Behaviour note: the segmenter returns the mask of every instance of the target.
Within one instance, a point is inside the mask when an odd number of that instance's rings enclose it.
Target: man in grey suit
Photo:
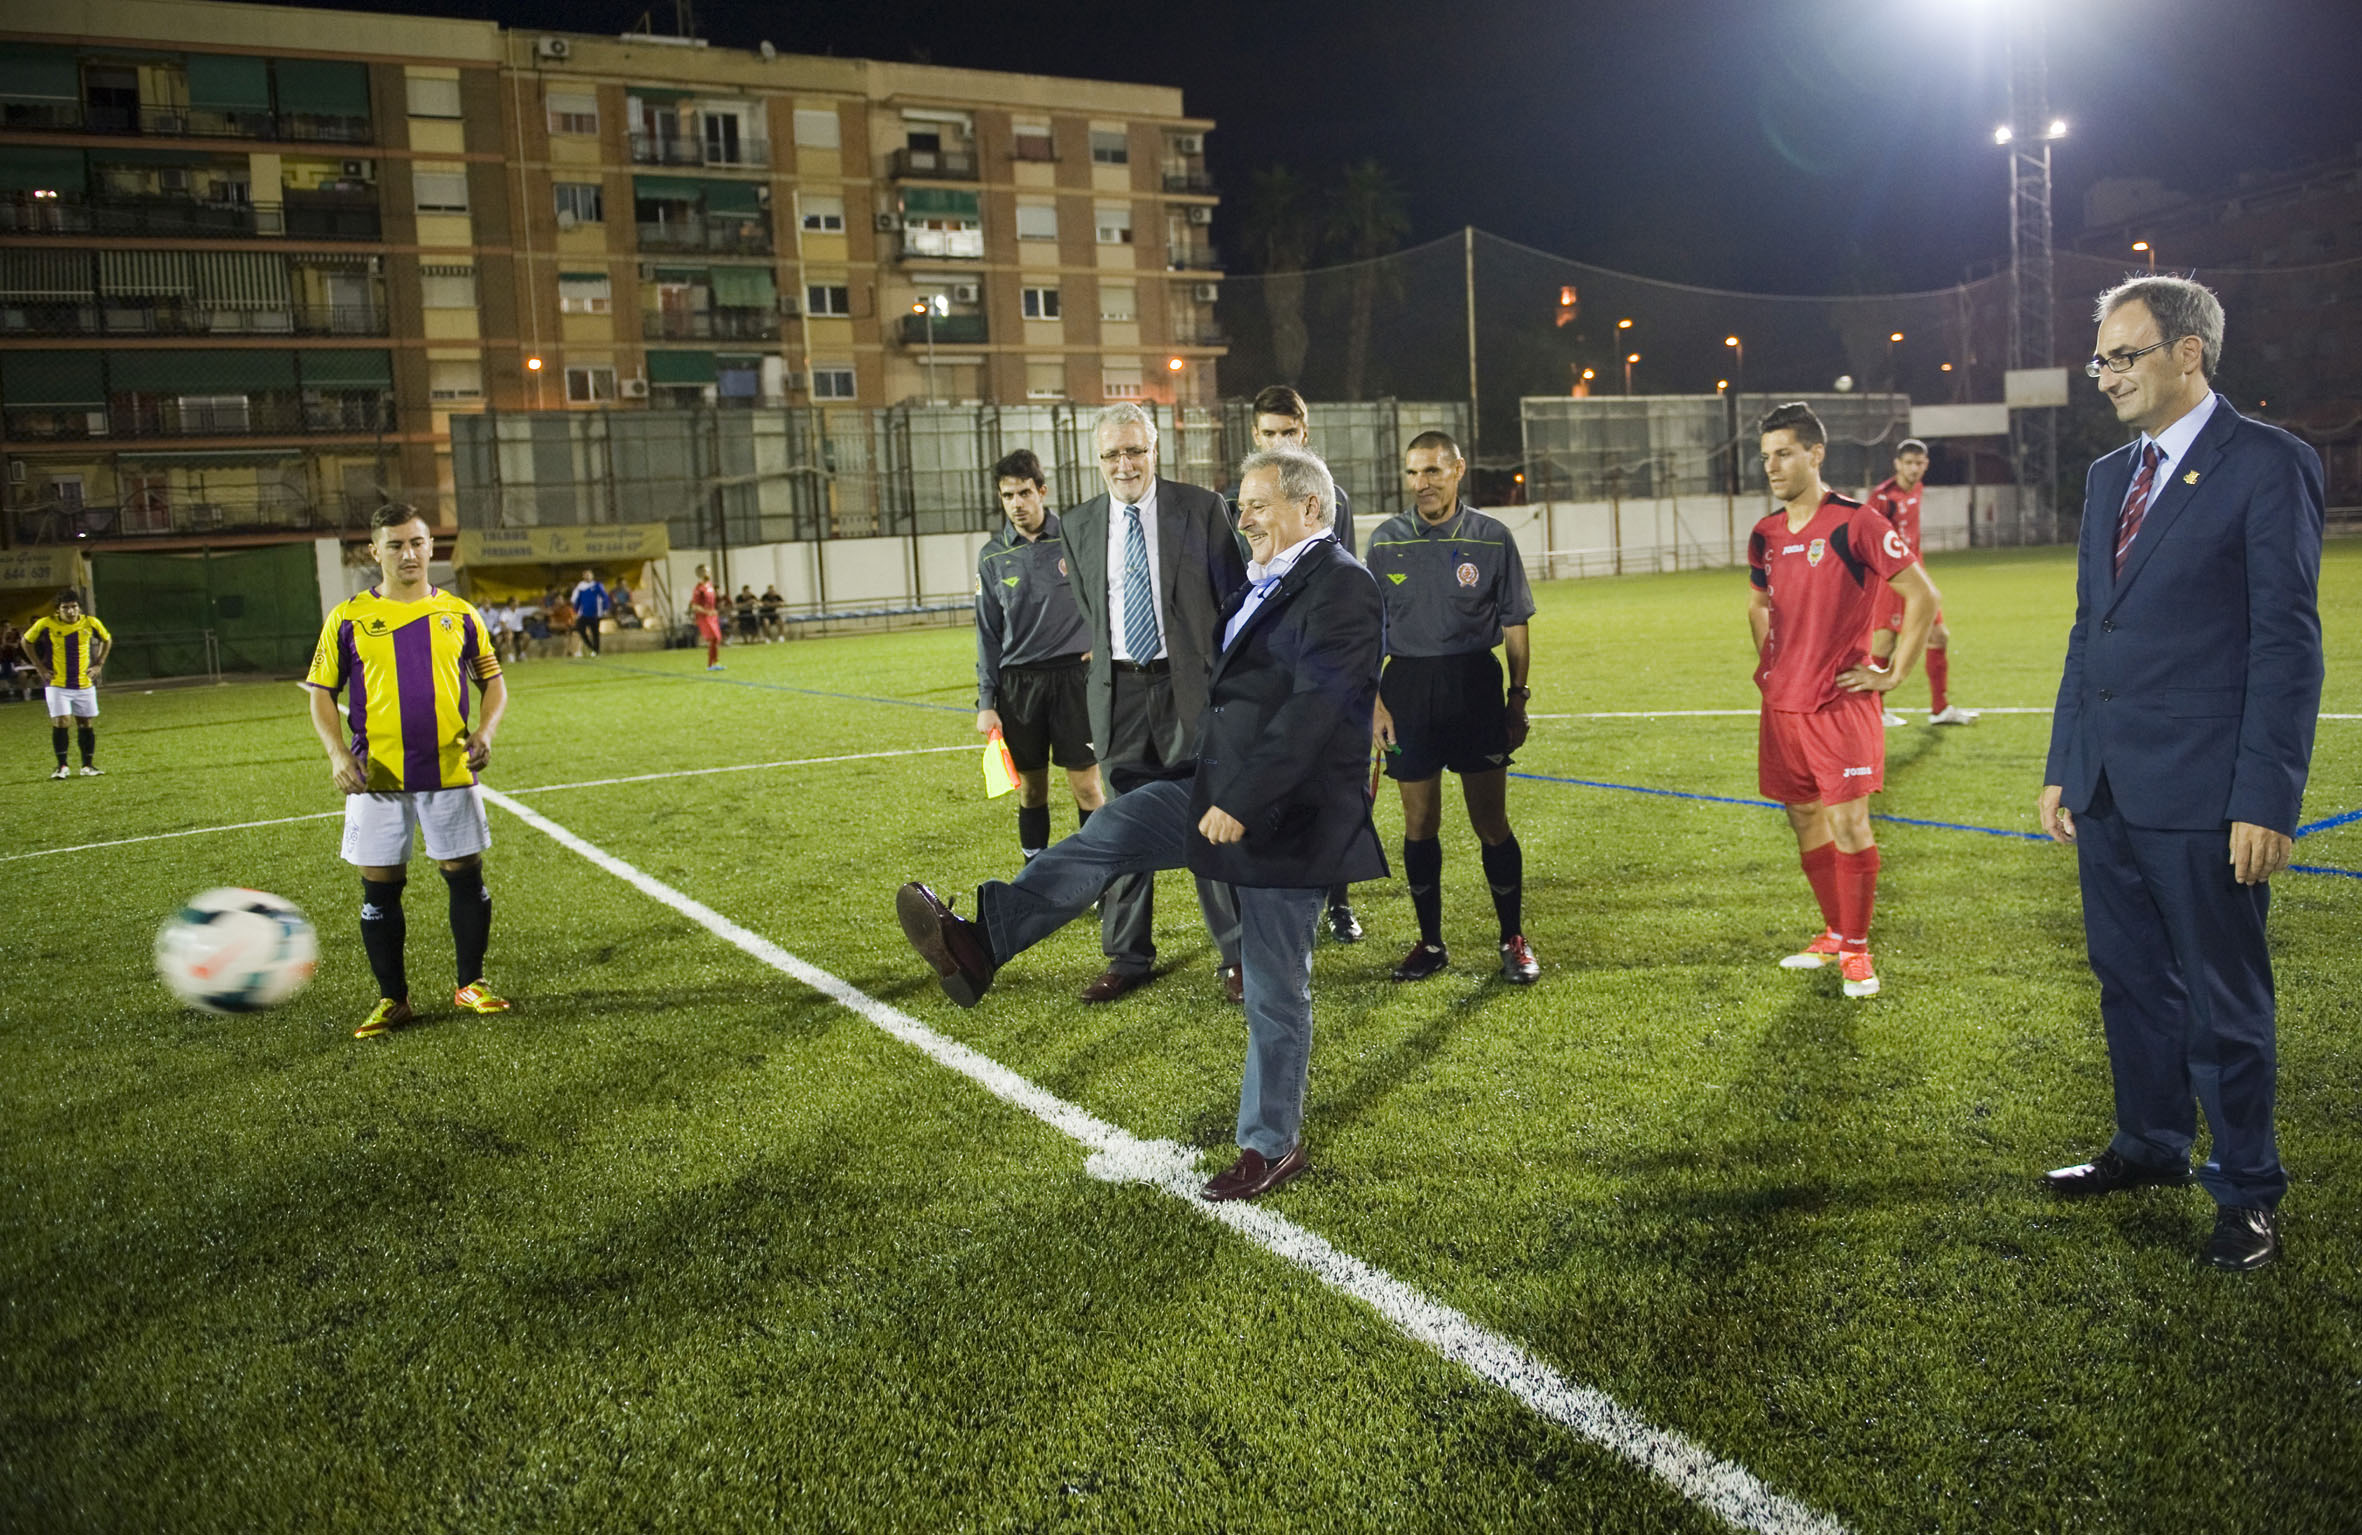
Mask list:
[[[1167,480],[1156,474],[1158,434],[1153,418],[1139,405],[1118,404],[1099,414],[1093,440],[1107,491],[1061,514],[1059,535],[1068,552],[1072,586],[1091,634],[1088,699],[1092,736],[1111,791],[1116,793],[1197,756],[1199,715],[1205,706],[1224,604],[1245,582],[1245,568],[1225,501],[1212,491]],[[1109,1002],[1146,983],[1154,968],[1152,875],[1136,874],[1113,883],[1102,902],[1102,934],[1107,970],[1080,993],[1085,1003]],[[1201,906],[1221,957],[1223,982],[1232,1003],[1243,1000],[1237,901],[1218,881],[1197,880]]]

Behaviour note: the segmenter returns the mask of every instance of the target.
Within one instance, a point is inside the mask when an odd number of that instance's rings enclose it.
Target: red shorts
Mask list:
[[[702,637],[718,642],[722,637],[722,628],[718,617],[700,615],[695,618],[695,626]]]
[[[1881,695],[1861,692],[1808,715],[1763,708],[1759,728],[1759,789],[1766,797],[1785,805],[1845,803],[1882,790],[1885,740]]]

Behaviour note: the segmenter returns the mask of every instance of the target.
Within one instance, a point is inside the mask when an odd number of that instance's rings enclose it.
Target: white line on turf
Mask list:
[[[341,809],[302,815],[180,830],[73,846],[41,849],[0,855],[0,861],[10,861],[99,849],[242,829],[248,829],[339,817],[344,813]]]
[[[1167,1140],[1142,1140],[1043,1089],[997,1061],[943,1035],[714,911],[502,793],[486,789],[485,799],[758,960],[821,993],[1014,1107],[1021,1108],[1090,1150],[1085,1172],[1109,1182],[1143,1182],[1304,1270],[1328,1287],[1370,1306],[1402,1334],[1509,1392],[1537,1413],[1651,1473],[1686,1498],[1740,1528],[1775,1535],[1842,1531],[1837,1521],[1804,1504],[1771,1491],[1743,1467],[1720,1458],[1675,1432],[1656,1427],[1603,1393],[1570,1381],[1526,1350],[1269,1209],[1240,1203],[1210,1204],[1198,1196],[1202,1177],[1195,1149]]]

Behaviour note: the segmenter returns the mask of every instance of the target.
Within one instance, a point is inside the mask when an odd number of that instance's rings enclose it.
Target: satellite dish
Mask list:
[[[767,61],[777,58],[777,51],[774,45],[767,39],[758,44],[758,51],[761,57]]]

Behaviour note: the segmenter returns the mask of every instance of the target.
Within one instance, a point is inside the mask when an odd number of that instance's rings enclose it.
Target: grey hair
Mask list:
[[[2094,321],[2103,322],[2116,310],[2131,301],[2141,301],[2159,325],[2161,340],[2171,344],[2186,336],[2195,336],[2202,342],[2202,372],[2210,381],[2218,373],[2225,325],[2223,308],[2215,292],[2192,279],[2145,274],[2134,275],[2100,295],[2095,308]]]
[[[1334,524],[1335,486],[1332,474],[1322,459],[1308,449],[1292,446],[1276,446],[1257,450],[1246,457],[1240,469],[1241,486],[1248,475],[1260,470],[1277,470],[1280,496],[1291,501],[1313,498],[1318,502],[1319,520],[1323,528]]]
[[[1146,427],[1151,447],[1156,445],[1159,435],[1154,416],[1140,404],[1126,401],[1110,405],[1101,410],[1096,417],[1093,426],[1093,442],[1097,441],[1099,434],[1112,427],[1131,425]]]

